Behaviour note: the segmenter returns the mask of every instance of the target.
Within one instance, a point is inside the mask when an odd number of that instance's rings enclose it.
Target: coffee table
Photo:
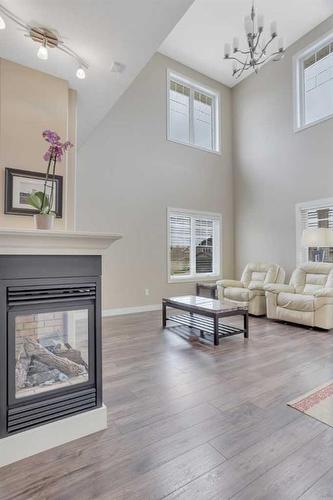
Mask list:
[[[200,338],[214,343],[214,345],[219,345],[219,339],[225,337],[237,334],[244,334],[244,338],[249,338],[248,315],[248,311],[246,307],[234,305],[226,302],[209,298],[194,296],[185,296],[166,298],[162,298],[162,323],[165,328],[168,320],[200,330]],[[240,328],[222,323],[220,318],[243,315],[243,328]],[[177,314],[167,317],[167,307],[174,309],[180,310],[185,312],[185,314]]]

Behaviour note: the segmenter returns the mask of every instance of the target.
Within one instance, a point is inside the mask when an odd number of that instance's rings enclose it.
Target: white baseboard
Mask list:
[[[9,464],[71,441],[102,430],[107,429],[107,410],[105,404],[102,407],[72,416],[30,429],[23,432],[0,439],[0,467],[4,466]]]
[[[152,305],[136,306],[134,307],[122,308],[106,309],[102,311],[102,316],[104,317],[108,317],[122,315],[132,314],[146,312],[161,310],[162,307],[161,304],[154,304]]]

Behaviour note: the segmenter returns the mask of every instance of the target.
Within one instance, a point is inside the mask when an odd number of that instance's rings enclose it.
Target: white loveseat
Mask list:
[[[327,263],[308,263],[300,266],[294,271],[291,277],[289,285],[285,285],[273,283],[265,285],[266,296],[267,314],[268,318],[286,321],[325,329],[329,329],[333,328],[333,264]]]
[[[266,303],[264,285],[270,283],[283,283],[285,278],[285,272],[281,267],[275,264],[255,263],[248,263],[244,270],[240,281],[224,279],[217,282],[218,298],[222,300],[236,304],[247,306],[250,314],[258,316],[265,315],[266,311]]]

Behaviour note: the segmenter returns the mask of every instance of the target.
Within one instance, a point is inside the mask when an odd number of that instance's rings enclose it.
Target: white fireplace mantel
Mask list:
[[[41,230],[0,229],[0,254],[36,254],[40,255],[47,254],[68,255],[72,254],[101,255],[105,253],[111,244],[120,239],[122,235],[115,233],[102,233],[71,231]]]

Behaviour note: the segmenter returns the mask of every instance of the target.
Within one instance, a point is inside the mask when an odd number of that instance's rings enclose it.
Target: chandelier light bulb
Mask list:
[[[271,27],[271,36],[274,37],[277,35],[277,25],[276,21],[272,21],[271,25],[270,29]]]
[[[230,54],[230,45],[229,43],[225,43],[224,48],[224,54],[225,58],[228,58]]]
[[[258,30],[261,30],[262,31],[264,27],[264,16],[260,14],[258,16],[257,27],[258,25]]]
[[[233,40],[233,49],[235,53],[238,50],[239,46],[239,39],[236,37],[234,37]]]
[[[48,58],[48,52],[47,48],[45,44],[44,44],[40,46],[37,53],[38,58],[42,60],[47,60]]]
[[[244,19],[244,25],[245,31],[247,35],[252,33],[252,23],[251,18],[250,16],[246,16]]]
[[[6,24],[3,18],[0,16],[0,30],[2,30],[6,29]]]
[[[86,74],[85,70],[81,67],[79,67],[76,72],[76,75],[78,79],[84,79],[86,78]]]
[[[283,51],[284,43],[283,44],[283,39],[284,38],[280,37],[278,39],[278,47],[279,51]]]

